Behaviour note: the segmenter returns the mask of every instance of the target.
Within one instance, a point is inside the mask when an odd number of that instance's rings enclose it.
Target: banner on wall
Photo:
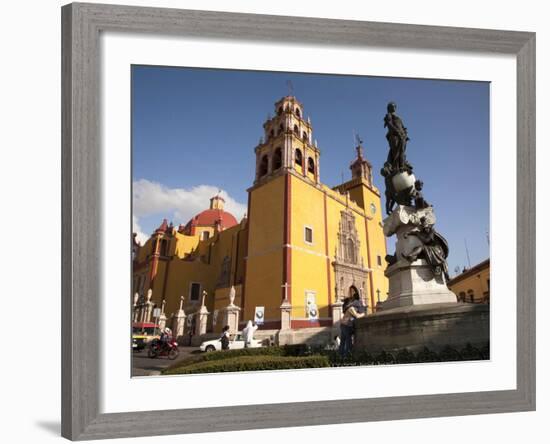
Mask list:
[[[319,317],[318,306],[317,308],[316,299],[316,294],[313,292],[308,292],[306,295],[306,316],[309,321],[317,321]]]
[[[261,325],[264,323],[265,307],[263,306],[258,306],[256,307],[255,308],[255,312],[254,321],[257,325]]]

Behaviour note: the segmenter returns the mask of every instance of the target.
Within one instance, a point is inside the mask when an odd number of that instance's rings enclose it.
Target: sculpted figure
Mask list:
[[[387,163],[391,165],[394,172],[401,172],[407,169],[408,163],[407,165],[405,153],[407,141],[409,140],[407,129],[404,125],[400,117],[396,113],[397,106],[394,102],[390,102],[387,106],[387,113],[384,118],[384,127],[389,129],[386,135],[390,148],[387,159]]]
[[[440,276],[444,276],[445,280],[449,280],[448,269],[446,259],[449,252],[448,244],[444,237],[435,230],[433,226],[426,223],[426,219],[422,216],[421,221],[421,226],[419,230],[408,233],[403,237],[412,236],[416,236],[422,244],[416,247],[408,254],[403,253],[402,256],[410,262],[413,262],[419,258],[425,259],[432,269],[435,275]]]
[[[393,188],[392,179],[392,168],[390,163],[387,161],[381,171],[381,175],[384,177],[385,185],[385,206],[386,214],[390,215],[396,202],[394,196],[395,196],[395,192]]]
[[[415,183],[414,187],[413,194],[416,209],[424,209],[430,206],[430,205],[424,198],[422,192],[423,186],[423,182],[420,180],[416,180]]]

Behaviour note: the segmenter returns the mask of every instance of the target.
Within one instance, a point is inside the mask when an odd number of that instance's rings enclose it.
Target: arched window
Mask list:
[[[314,161],[310,156],[308,159],[308,172],[314,174],[315,172],[315,165]]]
[[[306,141],[310,140],[308,139],[308,135],[307,132],[304,131],[302,135],[302,139],[305,141]]]
[[[273,138],[275,136],[275,132],[272,128],[269,134],[270,136],[270,138]]]
[[[278,134],[282,134],[284,132],[284,128],[283,124],[280,124],[278,130]]]
[[[279,107],[278,111],[278,115],[281,115],[283,112],[283,107],[281,107],[283,106]]]
[[[300,165],[301,167],[303,160],[302,152],[300,149],[296,149],[295,152],[295,164]]]
[[[295,124],[293,129],[296,136],[299,137],[299,129],[297,125],[296,126]]]
[[[466,293],[464,292],[460,292],[458,297],[458,301],[461,302],[465,302],[466,300]]]
[[[275,151],[273,158],[273,169],[274,171],[279,169],[282,165],[282,153],[281,148],[277,148]]]
[[[297,116],[299,117],[301,116],[300,109],[297,107],[295,111]]]
[[[261,160],[259,170],[259,177],[265,176],[268,172],[268,159],[267,155],[264,155]]]

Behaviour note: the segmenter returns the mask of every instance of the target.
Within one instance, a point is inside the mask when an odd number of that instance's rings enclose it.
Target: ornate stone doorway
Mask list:
[[[364,297],[363,292],[367,288],[368,268],[364,267],[364,263],[360,248],[360,241],[355,224],[355,218],[352,211],[341,211],[341,220],[339,225],[338,240],[338,245],[336,249],[335,259],[332,263],[335,271],[336,285],[336,301],[341,301],[345,298],[352,295],[357,294],[360,298]]]

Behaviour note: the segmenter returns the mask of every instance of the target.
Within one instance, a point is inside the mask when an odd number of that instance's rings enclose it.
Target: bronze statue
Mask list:
[[[422,192],[423,186],[423,182],[420,180],[416,180],[414,185],[414,189],[412,194],[414,199],[415,208],[418,209],[424,209],[430,206],[430,205],[424,198]]]
[[[403,237],[412,236],[416,236],[422,244],[416,247],[408,254],[401,255],[410,262],[413,262],[419,258],[423,258],[431,267],[435,275],[440,276],[444,276],[446,280],[449,280],[448,268],[446,259],[449,253],[448,243],[444,237],[434,229],[434,227],[426,222],[426,218],[421,217],[421,227],[419,231],[414,231],[407,234]]]
[[[406,170],[411,166],[407,163],[405,154],[407,141],[410,140],[407,133],[407,129],[403,124],[402,120],[396,113],[397,106],[394,102],[390,102],[387,106],[387,113],[384,118],[384,127],[389,129],[386,135],[389,144],[390,150],[388,154],[387,161],[392,167],[395,174]]]

